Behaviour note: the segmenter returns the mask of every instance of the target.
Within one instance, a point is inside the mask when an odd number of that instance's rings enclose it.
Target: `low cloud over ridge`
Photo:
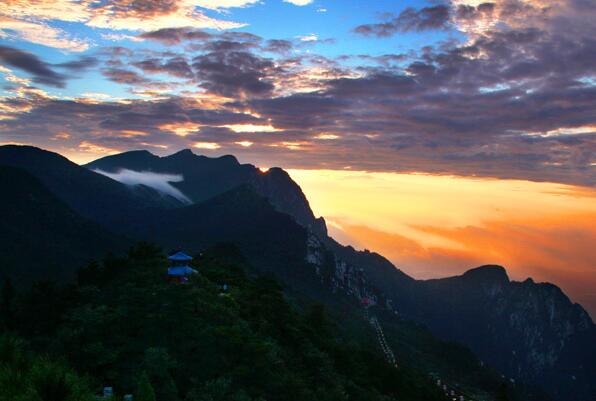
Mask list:
[[[111,173],[98,169],[92,170],[129,186],[140,185],[144,185],[154,189],[165,195],[169,195],[185,203],[191,204],[193,202],[178,189],[171,184],[173,182],[181,182],[185,179],[182,175],[176,174],[167,174],[144,171],[140,172],[126,169],[122,169],[115,173]]]

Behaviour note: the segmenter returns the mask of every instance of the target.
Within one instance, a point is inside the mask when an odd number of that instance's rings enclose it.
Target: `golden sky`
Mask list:
[[[596,306],[596,189],[559,184],[512,180],[483,179],[417,174],[377,173],[356,171],[320,170],[290,170],[291,174],[305,192],[315,213],[326,218],[331,235],[343,243],[376,251],[387,257],[398,267],[416,278],[442,277],[462,273],[468,269],[483,264],[499,264],[506,267],[512,279],[521,280],[531,276],[535,281],[548,281],[560,285],[574,302],[579,302],[594,315]]]

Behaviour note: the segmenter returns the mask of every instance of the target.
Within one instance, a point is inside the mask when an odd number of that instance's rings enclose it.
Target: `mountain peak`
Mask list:
[[[235,165],[239,165],[240,164],[236,157],[233,155],[224,155],[219,157],[218,156],[217,160],[224,161]]]
[[[133,150],[125,152],[121,153],[123,154],[136,155],[145,155],[155,156],[154,154],[147,150],[143,149],[139,149],[137,150]]]
[[[183,157],[196,156],[191,149],[187,148],[186,148],[179,151],[168,156],[169,157]]]
[[[149,166],[153,160],[158,159],[158,156],[146,150],[133,150],[118,154],[106,156],[91,162],[83,166],[92,170],[100,170],[110,172],[115,172],[119,170],[124,166],[128,169],[135,170],[143,170],[142,166]]]
[[[510,281],[505,268],[501,266],[497,265],[484,265],[479,267],[471,269],[467,271],[463,274],[463,277],[474,280],[488,281],[493,282],[500,282],[507,283]]]
[[[235,165],[240,164],[234,155],[225,155],[217,157],[211,157],[200,155],[195,154],[192,150],[187,148],[188,149],[182,149],[177,152],[165,157],[165,159],[180,159],[185,160],[189,159],[214,160],[228,164],[232,164]]]

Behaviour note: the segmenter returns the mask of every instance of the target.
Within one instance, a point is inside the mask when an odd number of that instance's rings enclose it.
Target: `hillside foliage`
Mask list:
[[[442,396],[425,376],[406,369],[393,369],[378,355],[352,338],[345,337],[319,304],[300,308],[285,296],[280,285],[272,277],[260,276],[250,277],[244,272],[242,258],[229,249],[214,248],[195,260],[195,266],[200,272],[189,284],[171,284],[165,278],[167,262],[161,250],[149,244],[140,244],[130,249],[126,257],[108,257],[100,263],[91,263],[79,271],[76,285],[62,288],[47,282],[34,285],[30,291],[18,294],[5,283],[1,311],[4,330],[18,333],[38,355],[49,355],[30,359],[32,378],[38,370],[54,371],[47,380],[61,381],[86,397],[90,389],[99,394],[102,387],[111,385],[119,398],[122,394],[137,394],[136,399],[163,401],[265,400],[269,401],[306,400],[442,400]],[[3,353],[2,371],[6,378],[18,374],[18,362],[7,362]],[[26,381],[20,385],[24,393],[29,393],[34,382]],[[67,396],[41,399],[45,401],[71,401]],[[64,359],[63,363],[51,362],[49,358]],[[78,374],[68,369],[66,364],[72,366]],[[3,342],[12,340],[5,334]]]

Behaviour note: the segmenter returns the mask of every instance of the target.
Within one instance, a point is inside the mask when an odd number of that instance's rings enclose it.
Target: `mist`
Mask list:
[[[92,170],[129,186],[140,185],[144,185],[154,189],[163,194],[171,196],[185,203],[192,203],[191,199],[188,197],[178,189],[174,187],[171,183],[184,181],[183,175],[177,174],[170,174],[158,173],[147,171],[135,171],[126,169],[122,169],[115,173],[108,172],[98,169]]]

